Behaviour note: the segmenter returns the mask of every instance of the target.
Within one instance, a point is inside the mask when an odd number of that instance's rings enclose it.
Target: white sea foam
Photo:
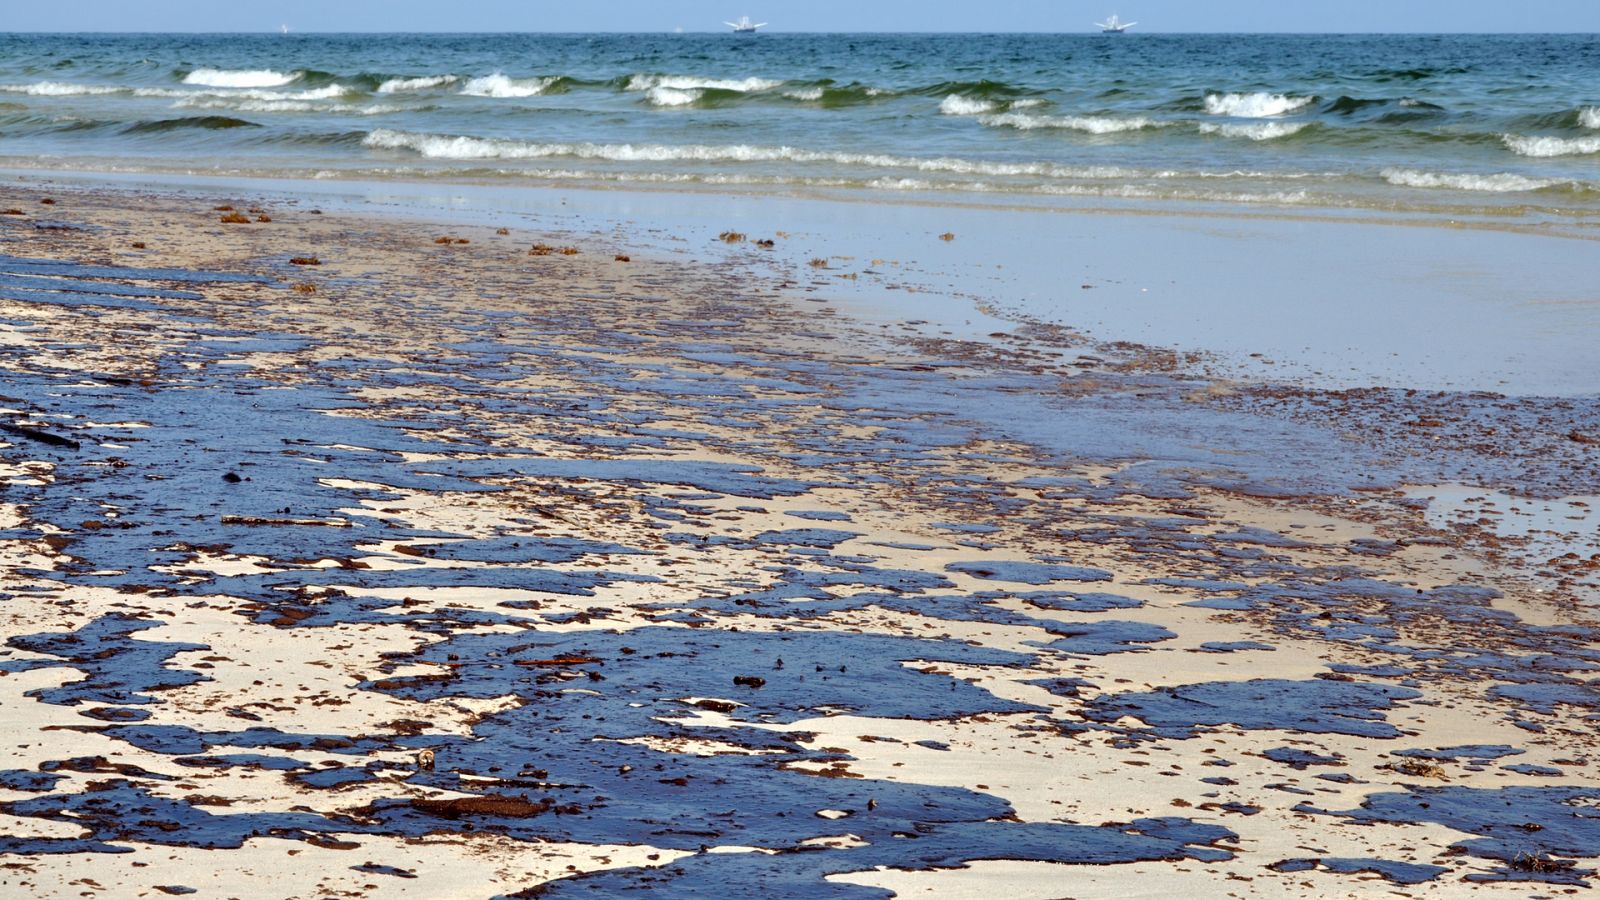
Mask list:
[[[514,79],[497,72],[490,75],[473,78],[467,81],[460,92],[462,95],[495,98],[522,98],[536,96],[542,94],[555,82],[555,78],[540,78]]]
[[[1585,107],[1579,111],[1579,122],[1584,127],[1592,129],[1600,129],[1600,107]]]
[[[300,76],[300,72],[284,73],[272,70],[225,70],[202,68],[190,72],[183,80],[185,84],[216,87],[249,88],[264,88],[284,86],[294,81]]]
[[[784,92],[783,96],[792,99],[807,102],[813,102],[821,100],[824,95],[824,89],[816,86],[812,86]]]
[[[1434,173],[1414,170],[1393,168],[1383,170],[1381,174],[1389,183],[1399,186],[1426,188],[1439,188],[1485,192],[1510,192],[1533,191],[1561,184],[1559,181],[1536,179],[1513,173],[1471,174]]]
[[[1600,153],[1600,137],[1565,138],[1546,136],[1523,136],[1507,134],[1502,137],[1506,146],[1516,154],[1529,157],[1543,158],[1593,154]]]
[[[46,81],[29,84],[9,85],[0,86],[0,91],[40,96],[66,96],[111,94],[126,92],[126,88],[102,85],[89,85]]]
[[[389,79],[380,84],[376,90],[377,93],[392,93],[427,90],[453,84],[460,80],[460,76],[452,75],[439,75],[422,77]]]
[[[1209,94],[1204,99],[1204,110],[1212,115],[1246,118],[1269,118],[1297,111],[1312,103],[1315,98],[1258,92],[1248,93]]]
[[[940,114],[973,116],[993,112],[998,108],[997,104],[991,101],[973,98],[958,94],[952,94],[945,97],[939,106]]]
[[[646,99],[652,105],[666,107],[674,107],[691,105],[698,101],[703,95],[703,91],[698,89],[679,89],[659,86],[652,88],[645,92]]]
[[[1006,127],[1022,130],[1053,129],[1078,131],[1098,135],[1119,133],[1161,127],[1164,123],[1144,117],[1119,118],[1100,116],[1056,116],[1034,115],[1016,112],[1007,112],[999,114],[982,116],[979,120],[982,124],[993,127]]]
[[[644,92],[657,88],[684,91],[713,89],[746,93],[770,90],[782,86],[784,82],[753,77],[740,80],[712,79],[689,76],[647,75],[639,74],[631,77],[625,89],[629,91]]]
[[[1243,138],[1255,141],[1269,141],[1293,135],[1304,129],[1310,123],[1300,122],[1252,122],[1250,123],[1200,123],[1199,129],[1202,134],[1213,134],[1231,138]]]

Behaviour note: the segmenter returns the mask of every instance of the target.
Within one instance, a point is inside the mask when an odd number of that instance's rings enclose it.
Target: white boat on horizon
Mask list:
[[[764,27],[769,23],[753,23],[748,16],[742,16],[738,22],[725,22],[725,24],[732,28],[735,33],[752,34],[756,33],[759,28]]]
[[[1107,21],[1099,23],[1095,23],[1097,27],[1102,28],[1102,33],[1109,34],[1121,34],[1126,32],[1139,23],[1131,22],[1125,23],[1121,22],[1118,15],[1114,14]]]

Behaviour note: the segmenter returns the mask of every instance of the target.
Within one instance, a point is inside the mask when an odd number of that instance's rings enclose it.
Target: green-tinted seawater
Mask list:
[[[1456,210],[1490,215],[1586,218],[1600,211],[1600,45],[1592,36],[912,35],[12,35],[0,36],[0,163],[13,166],[362,178],[453,178],[834,189],[1235,202],[1289,206]]]

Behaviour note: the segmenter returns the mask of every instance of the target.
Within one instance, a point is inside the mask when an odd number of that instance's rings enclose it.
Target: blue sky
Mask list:
[[[295,31],[664,31],[679,27],[692,31],[718,29],[722,21],[747,14],[759,21],[770,20],[774,31],[1087,31],[1095,21],[1115,11],[1149,31],[1277,31],[1300,32],[1444,31],[1535,31],[1600,32],[1600,0],[1323,0],[986,0],[685,0],[276,0],[270,3],[229,0],[62,0],[50,3],[1,0],[0,29],[30,31],[267,31],[285,22]]]

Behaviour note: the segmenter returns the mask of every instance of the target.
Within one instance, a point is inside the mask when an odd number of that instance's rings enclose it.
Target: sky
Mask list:
[[[286,23],[293,31],[513,31],[517,32],[723,30],[721,22],[744,15],[771,23],[771,31],[1006,31],[1083,32],[1112,12],[1141,23],[1137,31],[1162,32],[1600,32],[1600,0],[1330,0],[985,0],[666,0],[275,0],[271,2],[225,0],[58,0],[52,3],[0,0],[0,31],[270,31]]]

